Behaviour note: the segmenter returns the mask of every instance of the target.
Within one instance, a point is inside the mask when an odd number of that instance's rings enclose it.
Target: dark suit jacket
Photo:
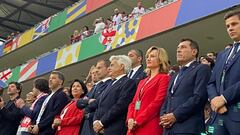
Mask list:
[[[6,106],[1,109],[0,112],[0,135],[16,135],[17,130],[21,120],[23,117],[24,116],[20,113],[20,109],[15,106],[14,102],[10,100],[10,101],[7,102]]]
[[[36,103],[32,111],[29,107],[25,106],[21,109],[21,112],[26,116],[30,118],[31,118],[31,124],[36,124],[36,121],[39,113],[41,109],[41,107],[44,101],[47,97],[48,95],[41,97]]]
[[[82,98],[77,101],[77,107],[80,109],[84,109],[85,111],[85,115],[86,117],[84,118],[83,125],[81,131],[81,135],[95,135],[95,131],[94,133],[92,126],[93,128],[93,118],[95,110],[98,107],[96,106],[92,106],[92,108],[89,104],[88,106],[88,103],[89,99],[96,99],[97,99],[108,85],[111,81],[111,79],[108,80],[102,83],[97,85],[95,91],[94,89],[94,93],[92,89],[91,92],[90,90],[91,94],[89,94],[88,99],[86,99]]]
[[[130,79],[126,76],[125,76],[121,78],[111,86],[106,88],[105,90],[98,99],[97,102],[98,107],[96,111],[94,116],[94,120],[100,120],[104,126],[104,135],[125,135],[127,130],[125,124],[128,107],[128,106],[132,100],[136,90],[136,85],[134,81]]]
[[[233,121],[240,121],[240,108],[238,107],[240,103],[240,75],[239,71],[240,67],[240,51],[238,51],[238,52],[226,70],[225,77],[223,84],[223,89],[221,89],[220,85],[221,81],[221,77],[224,67],[224,65],[231,50],[230,48],[219,53],[216,62],[212,75],[209,82],[208,89],[208,95],[210,99],[210,100],[217,96],[222,95],[224,96],[227,101],[227,102],[226,106],[228,110],[226,115],[230,117]]]
[[[141,80],[147,77],[146,72],[145,74],[144,69],[142,65],[132,77],[131,79],[135,80],[137,85],[138,85]]]
[[[57,90],[52,96],[48,102],[46,106],[46,108],[42,116],[39,125],[38,123],[39,130],[39,134],[42,135],[50,135],[50,134],[54,135],[55,131],[53,130],[51,126],[55,117],[60,115],[61,112],[63,108],[67,105],[69,101],[67,96],[62,90],[64,89],[60,88],[62,89]]]
[[[203,65],[196,62],[194,62],[185,70],[183,75],[175,85],[174,93],[171,93],[171,90],[174,84],[174,81],[177,75],[176,75],[171,79],[170,84],[168,88],[168,92],[167,97],[161,109],[161,115],[165,114],[166,113],[173,113],[175,116],[177,121],[176,122],[170,129],[165,129],[165,134],[169,133],[185,133],[198,134],[202,132],[204,132],[204,106],[207,100],[207,84],[211,73],[210,69],[207,65]]]

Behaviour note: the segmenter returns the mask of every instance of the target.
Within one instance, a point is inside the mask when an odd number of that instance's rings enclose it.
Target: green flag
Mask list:
[[[100,34],[96,34],[86,39],[85,39],[82,41],[79,55],[78,60],[80,61],[102,53],[104,52],[105,46],[100,43],[99,38],[99,37],[101,33]]]
[[[12,73],[11,77],[7,80],[7,84],[8,84],[13,81],[18,81],[19,77],[20,70],[20,66],[17,67],[16,66],[13,70],[12,68]]]
[[[66,17],[67,19],[67,13],[65,9],[64,11],[60,12],[57,14],[55,15],[57,16],[53,16],[49,25],[49,32],[53,31],[62,26],[65,25]]]

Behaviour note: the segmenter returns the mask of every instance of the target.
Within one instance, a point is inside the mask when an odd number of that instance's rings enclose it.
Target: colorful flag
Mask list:
[[[12,46],[11,51],[12,51],[18,48],[19,43],[20,35],[19,35],[15,37],[14,38],[12,42]]]
[[[99,34],[95,34],[93,35],[89,38],[83,40],[81,44],[81,47],[79,55],[79,61],[83,60],[87,58],[89,58],[93,56],[97,56],[95,55],[100,54],[104,52],[105,46],[101,44],[99,40],[99,36],[101,36],[100,32]]]
[[[31,61],[21,66],[20,70],[19,79],[18,81],[21,82],[32,78],[36,76],[36,72],[38,63],[38,61],[34,59],[34,60]]]
[[[34,32],[34,28],[29,29],[31,30],[25,31],[21,36],[20,34],[19,45],[18,47],[21,47],[27,44],[32,41],[33,34]]]
[[[108,30],[110,29],[104,29],[101,34],[99,38],[100,42],[104,45],[108,45],[112,43],[116,34],[116,30],[114,29]]]
[[[10,68],[0,73],[0,80],[4,82],[4,83],[8,81],[8,79],[12,76],[12,72]]]
[[[33,36],[33,40],[34,40],[48,33],[49,24],[51,20],[51,17],[48,18],[43,21],[38,25],[35,27],[35,30]]]
[[[45,56],[40,58],[41,59],[38,59],[37,73],[37,77],[38,76],[51,71],[55,69],[56,60],[57,56],[57,51],[53,52],[51,52],[51,53]]]
[[[6,42],[3,49],[3,53],[6,54],[10,52],[12,48],[13,43],[12,40],[10,40]]]
[[[78,61],[78,57],[80,49],[81,42],[79,42],[72,45],[69,45],[69,46],[58,51],[57,59],[56,62],[55,69],[57,69],[70,64],[74,63]]]
[[[114,38],[114,41],[106,47],[105,51],[108,51],[119,47],[130,43],[135,41],[136,40],[136,36],[139,28],[140,20],[141,22],[141,17],[136,17],[138,18],[133,18],[133,19],[129,21],[117,26],[117,30],[116,34]]]
[[[19,77],[20,70],[20,66],[16,67],[10,71],[13,73],[11,75],[6,82],[8,83],[6,84],[8,84],[13,81],[18,81]]]
[[[68,24],[69,22],[73,22],[72,21],[77,19],[84,15],[85,15],[86,9],[86,0],[82,0],[84,1],[78,3],[74,5],[68,9],[67,10],[67,18],[65,24]]]
[[[0,45],[0,58],[3,54],[3,51],[4,45]]]
[[[64,24],[65,26],[65,23],[67,15],[67,11],[65,10],[61,12],[56,14],[56,15],[53,16],[50,22],[48,30],[50,32],[55,30],[63,26]]]

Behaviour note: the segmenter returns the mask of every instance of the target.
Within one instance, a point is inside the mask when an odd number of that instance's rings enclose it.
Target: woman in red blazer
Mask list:
[[[87,92],[87,89],[85,85],[82,81],[78,80],[74,80],[70,87],[70,93],[71,93],[70,97],[74,99],[70,102],[70,103],[66,105],[64,109],[63,109],[59,118],[55,118],[53,123],[52,126],[53,128],[57,128],[57,130],[56,135],[78,135],[80,130],[82,120],[84,116],[84,114],[83,110],[78,109],[76,104],[79,99],[83,97],[84,97]]]
[[[168,75],[169,68],[168,57],[166,52],[163,48],[159,48],[154,46],[150,48],[149,48],[147,52],[146,53],[146,61],[148,77],[140,81],[135,95],[133,100],[129,106],[128,110],[127,121],[128,130],[127,135],[162,135],[162,129],[159,125],[159,111],[164,101],[166,94],[168,85],[170,78]]]

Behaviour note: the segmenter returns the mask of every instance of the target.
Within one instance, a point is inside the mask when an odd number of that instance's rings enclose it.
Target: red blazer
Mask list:
[[[149,79],[151,77],[148,77],[143,80],[141,80],[139,84],[135,95],[133,100],[129,106],[128,111],[127,120],[128,122],[128,119],[133,118],[137,123],[137,128],[133,131],[128,130],[127,135],[162,135],[162,130],[163,130],[159,125],[160,120],[160,116],[159,112],[162,105],[166,96],[167,90],[168,85],[170,78],[167,74],[158,74],[147,83],[146,83]],[[143,87],[142,93],[140,110],[136,111],[135,108],[135,103],[137,102],[140,92]]]
[[[61,125],[58,129],[56,133],[56,135],[78,135],[80,130],[80,128],[84,115],[84,114],[83,110],[78,109],[76,103],[78,102],[74,101],[71,101],[70,103],[66,105],[64,109],[62,111],[60,116],[61,120]]]

